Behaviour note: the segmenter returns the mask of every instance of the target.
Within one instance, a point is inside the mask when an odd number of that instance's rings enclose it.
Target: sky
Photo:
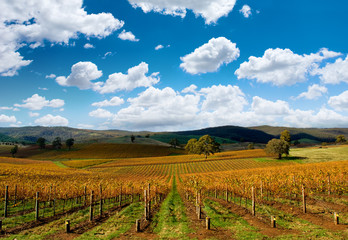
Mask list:
[[[101,130],[108,129],[163,131],[188,130],[227,125],[246,126],[269,125],[273,126],[330,128],[335,127],[348,127],[348,2],[344,0],[327,1],[323,0],[262,0],[120,0],[116,1],[102,0],[95,1],[89,0],[5,0],[0,2],[0,113],[0,127],[43,126],[63,126]]]

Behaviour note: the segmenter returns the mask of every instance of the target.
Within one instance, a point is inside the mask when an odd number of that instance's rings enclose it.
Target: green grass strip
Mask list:
[[[204,210],[207,216],[211,218],[211,222],[212,228],[219,227],[231,230],[233,232],[237,239],[265,239],[265,236],[259,233],[257,228],[252,226],[245,220],[241,217],[231,212],[218,203],[208,199],[204,200]]]
[[[170,193],[169,193],[167,197],[162,204],[160,210],[155,217],[153,222],[157,224],[153,231],[158,234],[161,239],[190,239],[186,235],[191,232],[186,214],[185,213],[185,207],[183,202],[177,190],[176,179],[174,175],[172,189]]]

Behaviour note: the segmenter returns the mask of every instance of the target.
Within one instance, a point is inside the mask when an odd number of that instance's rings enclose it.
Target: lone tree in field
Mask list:
[[[15,155],[18,151],[18,145],[16,145],[11,149],[10,153],[11,152],[13,159],[15,156]]]
[[[205,156],[205,160],[211,154],[213,154],[220,151],[220,144],[216,142],[215,141],[212,137],[208,135],[203,135],[198,141],[195,139],[190,139],[187,144],[185,148],[189,153],[196,154],[204,154]]]
[[[290,145],[291,141],[291,136],[289,131],[287,130],[283,130],[285,131],[281,132],[280,139],[285,141],[289,143]]]
[[[61,139],[60,137],[56,137],[54,141],[52,142],[52,146],[56,149],[61,149],[62,146]]]
[[[67,139],[65,143],[66,143],[66,145],[69,149],[70,152],[71,148],[74,144],[74,139],[72,138],[68,138],[70,139]]]
[[[173,147],[175,148],[180,145],[180,143],[178,139],[176,138],[174,138],[170,140],[169,144]]]
[[[288,155],[289,153],[290,144],[286,141],[279,139],[271,139],[267,144],[265,150],[267,154],[276,154],[278,155],[278,159],[280,159],[282,158],[282,154],[284,154]]]
[[[347,141],[344,135],[338,135],[336,138],[336,143],[346,143]]]
[[[133,135],[131,135],[131,141],[133,144],[135,140],[135,136]]]
[[[42,137],[41,137],[37,139],[37,144],[39,145],[40,149],[45,149],[46,145],[46,139]]]

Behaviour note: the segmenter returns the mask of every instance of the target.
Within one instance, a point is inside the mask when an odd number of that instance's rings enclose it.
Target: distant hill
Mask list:
[[[314,128],[292,128],[282,127],[260,126],[252,127],[224,126],[207,128],[198,130],[171,132],[134,132],[118,130],[94,130],[80,129],[65,127],[46,127],[36,126],[34,127],[0,128],[0,137],[22,141],[36,142],[39,137],[43,137],[50,142],[55,138],[59,137],[64,141],[69,138],[74,138],[77,143],[91,143],[98,142],[121,143],[129,143],[131,134],[136,137],[135,143],[142,144],[162,145],[169,142],[173,138],[177,138],[181,144],[185,144],[191,138],[198,138],[204,135],[208,134],[216,138],[219,143],[253,142],[256,143],[267,143],[270,139],[279,137],[280,133],[285,129],[289,130],[293,140],[299,140],[305,142],[334,142],[337,135],[342,134],[348,138],[348,128],[332,128],[328,129]]]

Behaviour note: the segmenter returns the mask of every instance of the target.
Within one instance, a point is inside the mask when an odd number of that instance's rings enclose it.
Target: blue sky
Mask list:
[[[0,19],[0,95],[0,127],[37,125],[50,126],[65,126],[96,129],[150,130],[156,131],[193,129],[226,125],[250,126],[263,125],[301,127],[348,127],[348,49],[347,42],[348,2],[341,0],[330,2],[325,1],[273,0],[256,1],[230,0],[162,0],[137,0],[101,1],[63,0],[58,2],[51,0],[34,0],[31,4],[23,0],[13,0],[0,3],[1,12]]]

